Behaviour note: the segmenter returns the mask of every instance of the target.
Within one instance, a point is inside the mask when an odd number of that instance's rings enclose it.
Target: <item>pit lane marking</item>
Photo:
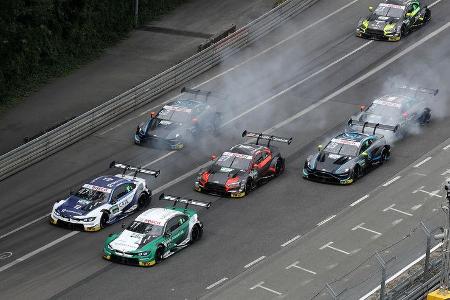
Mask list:
[[[282,297],[283,293],[277,291],[264,286],[262,285],[266,282],[262,281],[260,282],[254,286],[249,288],[251,290],[253,290],[259,287],[260,288],[277,295]]]
[[[282,244],[281,243],[281,247],[284,247],[290,244],[301,237],[301,235],[298,235],[294,237]]]
[[[321,226],[328,222],[337,216],[335,215],[333,215],[329,217],[322,221],[317,224],[317,226]]]
[[[267,53],[290,40],[296,37],[311,28],[346,9],[360,0],[354,0],[349,3],[335,10],[331,13],[321,18],[284,39],[253,56],[234,66],[220,73],[197,85],[192,88],[196,89],[214,80],[223,76],[230,72],[235,70],[248,63],[260,56]],[[127,123],[152,111],[157,109],[157,108],[174,100],[180,96],[178,95],[168,100],[165,101],[160,104],[153,107],[143,112],[138,115],[125,120],[103,131],[98,135],[103,135]]]
[[[319,250],[323,250],[327,248],[329,248],[343,254],[350,255],[351,255],[351,253],[347,251],[337,248],[333,246],[330,246],[335,243],[333,242],[329,242],[325,244],[319,248]]]
[[[4,252],[0,254],[0,260],[3,260],[8,258],[12,256],[13,253],[9,251],[5,252]]]
[[[447,169],[445,172],[441,173],[441,176],[444,176],[450,174],[450,169]]]
[[[361,229],[374,234],[374,236],[372,236],[372,239],[375,239],[381,236],[383,234],[381,233],[376,231],[363,226],[365,225],[365,223],[361,223],[350,230],[354,231],[358,229]]]
[[[266,258],[266,256],[262,256],[244,266],[245,269],[246,267],[246,269],[256,264]]]
[[[426,158],[412,167],[417,168],[419,167],[425,163],[432,159],[431,155],[430,157],[429,157]]]
[[[450,144],[446,146],[442,149],[444,150],[448,150],[450,148]]]
[[[302,267],[298,265],[300,262],[301,261],[296,261],[284,269],[288,270],[292,268],[296,268],[304,271],[313,275],[316,275],[317,273],[313,271]]]
[[[398,219],[392,222],[392,225],[395,226],[402,222],[403,220],[403,218],[399,218],[401,219]]]
[[[229,279],[226,277],[225,277],[212,284],[206,287],[206,290],[209,290],[213,288],[227,280]]]
[[[441,191],[439,190],[435,190],[431,192],[430,192],[423,190],[424,186],[422,186],[412,192],[414,194],[416,194],[418,192],[422,192],[429,195],[429,196],[434,197],[434,196],[437,197],[442,198],[442,196],[437,194]]]
[[[352,207],[358,204],[364,200],[368,198],[369,198],[369,194],[367,194],[363,196],[362,197],[355,201],[351,204],[350,203],[350,207]]]
[[[400,174],[399,176],[397,176],[383,184],[382,186],[385,187],[389,186],[391,184],[401,178]]]
[[[0,272],[2,272],[10,268],[15,265],[28,259],[45,250],[69,238],[79,233],[79,231],[73,231],[69,233],[45,245],[21,257],[1,267],[0,268]]]
[[[384,209],[383,208],[383,212],[386,212],[390,210],[403,214],[409,216],[413,216],[413,214],[407,212],[394,208],[396,204],[395,203],[393,204],[388,207]]]

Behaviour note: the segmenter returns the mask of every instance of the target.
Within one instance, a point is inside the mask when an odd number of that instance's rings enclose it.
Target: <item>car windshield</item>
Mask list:
[[[81,199],[86,200],[92,202],[102,202],[108,199],[109,194],[96,190],[84,187],[83,187],[75,193],[75,196]]]
[[[128,226],[127,230],[132,232],[153,236],[158,236],[162,235],[163,231],[163,227],[158,225],[141,222],[137,221],[133,221],[133,223]]]
[[[402,6],[395,5],[379,5],[375,11],[374,12],[375,15],[377,16],[388,17],[399,18],[402,16],[403,12]]]
[[[361,114],[359,121],[364,122],[378,123],[387,125],[396,126],[401,120],[401,113],[400,108],[396,107],[392,107],[390,106],[373,103],[366,111],[365,113]]]
[[[232,155],[224,154],[216,162],[218,166],[229,168],[244,170],[248,169],[250,165],[252,157],[251,156],[243,155]]]
[[[359,147],[357,143],[351,143],[351,144],[336,142],[337,141],[332,141],[325,147],[324,151],[328,153],[336,154],[344,156],[357,156],[359,149]]]
[[[165,105],[158,114],[157,117],[158,119],[163,120],[169,121],[171,122],[182,123],[189,119],[191,115],[192,110],[187,108],[181,107],[171,106]]]

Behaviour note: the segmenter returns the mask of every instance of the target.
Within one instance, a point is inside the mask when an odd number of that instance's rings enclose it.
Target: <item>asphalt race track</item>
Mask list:
[[[11,177],[0,183],[0,290],[2,299],[126,299],[142,297],[148,299],[195,299],[200,297],[230,299],[269,299],[280,296],[259,288],[248,290],[254,285],[272,278],[274,287],[289,290],[287,286],[279,287],[281,273],[276,271],[276,263],[284,260],[295,248],[308,253],[309,270],[315,270],[316,280],[297,279],[305,284],[287,298],[308,299],[328,281],[348,270],[348,262],[325,255],[328,265],[335,265],[330,273],[320,271],[324,253],[314,248],[332,234],[350,248],[362,248],[351,261],[356,264],[380,245],[366,242],[361,245],[334,232],[347,223],[358,225],[373,214],[386,207],[385,203],[374,204],[372,197],[367,198],[362,205],[349,208],[351,204],[412,167],[428,153],[448,140],[450,124],[448,104],[450,64],[450,5],[447,0],[439,1],[431,8],[433,19],[428,25],[397,43],[369,41],[354,37],[354,28],[359,17],[367,13],[368,1],[322,0],[287,24],[219,66],[200,76],[188,85],[229,95],[228,100],[216,103],[224,112],[225,124],[219,137],[206,136],[179,152],[135,146],[131,141],[136,125],[147,117],[148,113],[178,93],[174,91],[147,107]],[[153,268],[139,268],[109,263],[101,258],[103,243],[108,234],[121,229],[119,223],[97,233],[73,232],[50,225],[46,217],[55,201],[66,196],[68,192],[88,179],[110,172],[108,166],[111,159],[162,171],[157,179],[148,178],[155,195],[152,206],[166,206],[156,199],[161,192],[214,202],[210,210],[200,210],[200,216],[205,226],[204,239]],[[353,185],[343,187],[309,182],[300,177],[304,160],[320,144],[343,128],[349,116],[358,112],[360,105],[370,103],[374,97],[388,93],[393,85],[402,83],[440,89],[440,93],[429,101],[434,121],[393,145],[392,159]],[[244,129],[294,137],[292,145],[279,145],[287,160],[286,173],[240,200],[227,199],[196,193],[193,189],[193,181],[200,166],[207,163],[210,155],[222,151],[243,140],[240,136]],[[386,227],[386,244],[402,236],[414,222],[405,221],[397,227]],[[401,252],[403,260],[395,266],[400,269],[419,254],[417,247],[405,247]],[[392,198],[421,183],[398,180]],[[354,291],[352,298],[362,296],[375,286],[378,278]],[[443,154],[438,167],[447,170],[448,158]],[[323,226],[316,225],[334,214],[335,218]],[[431,186],[434,182],[425,182],[422,186]],[[442,170],[437,167],[428,171]],[[428,216],[425,212],[416,215]]]

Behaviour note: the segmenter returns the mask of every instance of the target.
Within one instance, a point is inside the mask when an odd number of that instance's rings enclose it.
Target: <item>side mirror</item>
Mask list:
[[[368,154],[365,150],[362,154],[361,152],[361,156],[365,158],[369,157],[368,156]]]
[[[122,229],[125,229],[126,226],[125,223],[122,223],[121,225]]]
[[[257,165],[256,163],[252,165],[253,170],[254,169],[257,169],[258,167],[258,163]]]
[[[372,11],[374,10],[372,6],[368,6],[370,7],[368,8],[370,12],[374,12]]]
[[[164,235],[164,237],[169,238],[171,235],[171,233],[169,232],[165,232]]]
[[[317,147],[319,152],[322,151],[323,147],[322,145],[318,145],[318,147]]]
[[[210,158],[211,160],[212,161],[213,161],[218,157],[214,154],[212,154]]]
[[[360,105],[360,111],[363,112],[366,108],[366,106],[364,105]]]
[[[156,112],[153,111],[151,112],[150,113],[151,118],[155,118],[156,116]]]

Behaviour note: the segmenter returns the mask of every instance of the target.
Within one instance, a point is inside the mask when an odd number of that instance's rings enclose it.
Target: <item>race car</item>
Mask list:
[[[134,137],[134,142],[139,145],[148,142],[175,150],[182,149],[189,140],[203,132],[218,132],[222,123],[222,114],[206,102],[213,94],[209,91],[195,90],[184,87],[182,88],[180,98],[165,105],[157,112],[151,112],[148,120],[137,127]]]
[[[253,190],[260,184],[279,175],[284,171],[285,165],[285,159],[282,157],[278,148],[270,145],[271,141],[281,142],[289,144],[292,142],[292,138],[281,137],[259,133],[244,131],[241,137],[247,137],[256,138],[256,143],[237,144],[217,158],[213,156],[214,163],[204,170],[200,170],[198,177],[194,184],[194,189],[197,191],[222,196],[228,196],[236,198],[243,197]],[[269,141],[266,146],[260,145],[259,142],[261,139]]]
[[[381,40],[396,41],[407,35],[412,31],[426,24],[431,18],[431,11],[427,6],[423,6],[419,0],[386,0],[379,4],[374,11],[373,7],[369,7],[371,14],[365,18],[359,20],[356,30],[356,35],[359,37]]]
[[[109,261],[138,266],[152,266],[182,249],[201,239],[203,232],[203,225],[200,221],[196,211],[188,208],[188,205],[194,205],[207,208],[211,207],[211,202],[208,203],[169,195],[161,194],[159,198],[161,200],[174,201],[173,206],[166,208],[152,208],[142,213],[122,232],[109,235],[104,244],[103,257]],[[175,207],[177,203],[185,203],[184,208]]]
[[[367,107],[361,106],[361,112],[357,115],[349,119],[348,124],[351,129],[358,130],[365,122],[374,123],[380,123],[392,126],[398,126],[398,130],[395,132],[398,137],[405,135],[411,127],[411,125],[418,124],[423,125],[430,122],[431,118],[431,110],[424,99],[417,96],[417,93],[424,93],[436,96],[438,93],[438,89],[431,89],[418,87],[400,86],[398,89],[415,92],[414,96],[400,95],[386,95],[376,99]]]
[[[323,182],[340,184],[344,185],[353,183],[369,171],[373,167],[382,164],[390,158],[390,152],[391,148],[382,135],[374,134],[378,128],[382,129],[396,131],[397,127],[382,124],[366,123],[362,126],[362,132],[345,132],[334,137],[324,148],[319,144],[318,153],[308,157],[304,164],[303,171],[303,177],[307,179]],[[370,134],[365,133],[365,128],[373,128],[373,132]]]
[[[58,201],[54,204],[50,217],[50,223],[62,226],[75,230],[86,231],[97,231],[104,228],[108,225],[116,222],[135,212],[143,210],[150,204],[152,197],[152,193],[147,187],[145,179],[137,177],[138,173],[150,175],[156,178],[160,172],[118,163],[112,161],[110,167],[123,169],[123,173],[112,176],[102,176],[82,185],[78,191],[73,193],[66,199]],[[128,171],[134,172],[133,176],[124,174]]]

